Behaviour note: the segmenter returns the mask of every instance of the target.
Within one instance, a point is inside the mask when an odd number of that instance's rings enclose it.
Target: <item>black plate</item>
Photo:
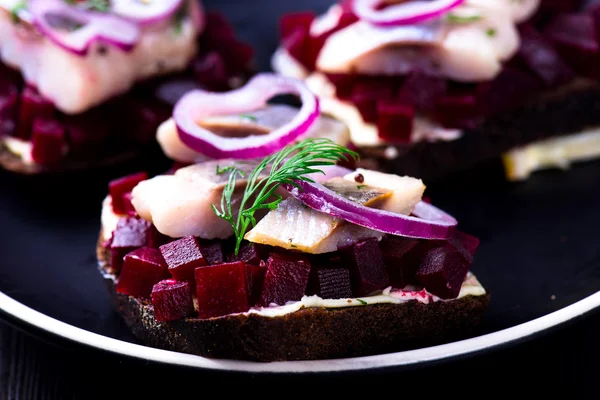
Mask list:
[[[594,183],[600,181],[600,163],[594,162],[577,165],[569,171],[550,171],[539,173],[525,183],[506,183],[500,162],[493,162],[472,171],[455,175],[438,184],[428,186],[427,195],[439,206],[458,218],[462,230],[480,237],[482,242],[472,269],[493,297],[481,333],[485,334],[516,326],[573,304],[598,291],[600,287],[600,255],[595,228],[600,221],[600,188]],[[136,170],[130,165],[98,173],[48,179],[37,177],[22,177],[0,172],[0,224],[3,233],[0,241],[3,263],[0,272],[0,291],[42,313],[77,327],[112,338],[137,343],[110,305],[102,280],[96,268],[95,245],[99,228],[100,207],[109,179]],[[256,46],[260,70],[268,70],[270,57],[277,44],[277,15],[294,10],[296,2],[266,1],[240,1],[205,1],[206,8],[224,11],[243,37]],[[328,1],[302,1],[301,8],[324,12]]]

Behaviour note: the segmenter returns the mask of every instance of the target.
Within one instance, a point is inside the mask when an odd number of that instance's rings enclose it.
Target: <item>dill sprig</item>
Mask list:
[[[233,166],[218,170],[218,173],[230,173],[228,181],[223,190],[221,199],[220,210],[214,205],[212,205],[213,210],[217,216],[229,222],[233,228],[236,239],[235,253],[237,256],[242,241],[249,227],[254,227],[257,222],[254,215],[260,209],[275,210],[283,198],[274,192],[282,185],[291,185],[298,188],[297,181],[315,182],[308,175],[315,173],[324,173],[318,167],[333,165],[342,160],[358,159],[357,153],[335,143],[328,139],[307,139],[294,145],[288,145],[278,152],[266,158],[250,172],[238,210],[234,210],[232,206],[232,198],[236,188],[237,179],[246,177],[241,170]],[[262,173],[269,171],[267,177]],[[233,214],[237,211],[237,217]]]

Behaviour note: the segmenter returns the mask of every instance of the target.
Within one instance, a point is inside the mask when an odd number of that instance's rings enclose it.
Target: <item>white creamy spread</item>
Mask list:
[[[256,314],[268,317],[278,317],[298,311],[304,308],[314,308],[318,307],[331,308],[338,308],[360,306],[378,304],[398,304],[410,301],[416,301],[426,304],[439,301],[452,301],[456,299],[444,300],[428,292],[424,289],[419,289],[412,287],[407,287],[403,289],[394,289],[388,288],[378,294],[358,298],[336,299],[323,299],[316,295],[310,296],[303,296],[301,300],[296,302],[290,302],[284,306],[272,305],[268,307],[253,308],[246,312],[240,314]],[[485,289],[470,271],[464,281],[457,299],[470,295],[475,296],[481,296],[486,294]]]
[[[300,301],[290,302],[283,306],[275,305],[264,307],[253,308],[243,314],[256,314],[268,317],[277,317],[292,313],[301,309],[314,307],[337,308],[379,304],[398,304],[414,300],[426,304],[439,301],[453,301],[451,300],[444,300],[428,292],[424,289],[409,286],[403,289],[393,289],[389,287],[378,293],[358,298],[334,299],[323,299],[316,295],[310,296],[303,296]],[[113,212],[111,198],[107,195],[102,204],[101,221],[104,241],[110,239],[117,226],[118,220],[125,215],[118,215]],[[462,285],[458,299],[469,295],[476,296],[486,295],[486,291],[474,275],[469,271]]]
[[[150,77],[183,70],[187,67],[197,51],[196,38],[199,33],[191,18],[187,17],[177,26],[170,21],[143,28],[138,42],[132,51],[126,52],[112,46],[99,43],[92,45],[86,56],[79,56],[64,50],[23,23],[14,23],[9,12],[0,8],[0,61],[21,71],[26,81],[36,87],[42,95],[52,101],[59,110],[68,114],[75,114],[83,112],[114,96],[127,92],[136,82]],[[199,7],[199,2],[191,1],[189,7]]]

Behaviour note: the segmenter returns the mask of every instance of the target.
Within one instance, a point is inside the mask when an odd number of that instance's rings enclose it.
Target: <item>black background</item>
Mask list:
[[[286,384],[298,394],[310,383],[334,383],[345,389],[359,383],[370,385],[367,395],[376,396],[388,391],[399,396],[412,392],[424,395],[490,396],[504,389],[521,399],[523,388],[555,397],[560,389],[567,389],[570,395],[599,398],[597,388],[600,318],[597,312],[592,312],[570,323],[520,343],[457,359],[409,369],[389,369],[346,374],[283,376],[218,373],[150,364],[84,348],[49,337],[4,316],[7,323],[0,324],[0,398],[94,398],[102,393],[122,394],[127,386],[136,399],[143,394],[155,394],[158,389],[202,395],[210,388],[229,390],[232,383]],[[428,185],[427,194],[438,205],[457,217],[463,230],[480,237],[482,241],[473,270],[493,296],[482,332],[489,332],[512,326],[552,312],[596,292],[600,288],[599,203],[600,164],[596,162],[581,164],[566,172],[551,171],[540,173],[525,183],[508,183],[504,181],[500,162],[492,162],[473,171],[457,174],[443,181]],[[24,178],[0,172],[0,226],[3,231],[0,242],[0,290],[27,305],[58,319],[92,331],[125,340],[134,340],[110,306],[103,285],[95,267],[95,241],[98,234],[100,205],[109,179],[137,169],[138,165],[127,165],[105,171],[65,176]],[[259,70],[268,70],[270,57],[277,44],[277,17],[285,12],[311,9],[322,13],[329,1],[231,1],[204,1],[207,8],[222,10],[233,23],[242,37],[254,45]],[[12,326],[28,331],[26,336]],[[158,170],[163,167],[157,162],[153,167]]]

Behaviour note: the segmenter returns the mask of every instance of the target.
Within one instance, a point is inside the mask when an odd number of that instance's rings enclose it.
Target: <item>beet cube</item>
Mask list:
[[[359,296],[365,296],[389,286],[390,282],[388,274],[386,270],[378,240],[375,238],[362,241],[341,250],[342,255],[345,263],[350,269],[353,287],[353,294]]]
[[[272,303],[283,305],[290,301],[299,301],[304,295],[306,291],[309,279],[311,265],[308,259],[300,255],[291,253],[287,254],[272,253],[268,259],[266,265],[267,270],[265,275],[264,282],[259,304],[266,307]]]
[[[65,132],[64,127],[56,121],[47,119],[36,118],[33,123],[32,134],[32,156],[33,160],[41,164],[50,164],[59,162],[64,157],[66,149]]]
[[[127,214],[132,207],[130,202],[125,197],[126,194],[131,192],[136,185],[142,181],[148,179],[148,176],[146,172],[140,172],[113,180],[109,184],[109,192],[112,199],[112,207],[115,214]]]
[[[456,247],[449,243],[443,246],[430,249],[426,252],[416,273],[416,279],[431,293],[443,299],[449,299],[456,298],[460,291],[462,284],[471,264],[461,253]]]
[[[245,263],[240,262],[200,267],[195,270],[195,275],[199,314],[199,318],[210,318],[235,313],[248,311],[250,307],[248,288],[248,276]]]
[[[252,243],[246,243],[241,246],[239,251],[237,255],[233,253],[227,256],[227,262],[235,262],[242,261],[248,264],[259,265],[263,257],[264,249],[261,249],[259,245]]]
[[[352,95],[353,87],[356,81],[355,75],[345,74],[326,74],[329,81],[335,86],[336,90],[336,97],[343,100],[350,100]]]
[[[208,265],[212,265],[221,264],[225,262],[223,247],[221,241],[201,241],[200,244],[201,250]]]
[[[15,133],[19,96],[19,92],[16,86],[10,86],[0,94],[0,135],[12,135]]]
[[[135,297],[148,298],[150,297],[154,285],[169,276],[166,263],[158,250],[146,247],[142,247],[127,254],[124,258],[122,270],[121,270],[116,287],[117,292]]]
[[[147,246],[152,248],[157,239],[157,232],[150,222],[144,220],[132,217],[126,217],[120,219],[115,230],[112,235],[110,246],[111,256],[111,267],[117,271],[120,271],[123,261],[123,257],[130,252],[138,248]]]
[[[543,37],[534,27],[529,24],[523,24],[519,26],[519,31],[521,38],[521,44],[518,55],[521,60],[543,81],[546,87],[552,88],[568,81],[573,78],[573,72],[569,67],[561,58],[550,42]]]
[[[382,252],[384,263],[390,278],[390,283],[394,288],[401,289],[410,284],[416,283],[415,278],[415,274],[420,262],[418,249],[420,242],[417,240],[388,235],[381,241],[380,246]]]
[[[286,37],[282,39],[281,44],[293,58],[309,70],[314,70],[314,61],[311,59],[310,54],[311,38],[308,31],[301,28],[295,28],[293,32]]]
[[[449,242],[458,250],[469,263],[472,263],[476,250],[480,243],[479,239],[473,236],[467,234],[460,231],[456,230],[454,235],[450,238]]]
[[[413,106],[416,110],[423,111],[431,111],[435,108],[437,98],[444,94],[446,90],[446,81],[440,77],[417,71],[408,75],[398,92],[397,98],[400,103]]]
[[[280,18],[279,23],[279,28],[280,38],[284,39],[292,35],[295,30],[299,28],[306,32],[308,32],[312,23],[316,16],[313,12],[300,12],[296,13],[292,13],[284,15]]]
[[[102,154],[106,149],[111,132],[115,131],[115,121],[110,118],[106,118],[107,106],[101,106],[85,112],[75,115],[65,115],[64,119],[69,147],[70,152],[70,156],[76,159],[85,159]]]
[[[41,96],[34,88],[26,87],[21,94],[19,114],[17,130],[17,137],[27,140],[31,138],[32,129],[35,118],[52,118],[54,111],[54,107],[52,103]]]
[[[246,269],[248,290],[247,291],[249,295],[249,305],[252,306],[256,305],[259,301],[263,286],[266,272],[266,266],[259,266],[250,264],[246,264]]]
[[[455,94],[447,94],[440,97],[437,103],[437,109],[439,113],[439,121],[444,127],[451,128],[457,128],[466,129],[476,127],[482,118],[481,111],[476,93],[457,93]]]
[[[229,85],[227,71],[225,63],[221,55],[214,51],[211,51],[196,60],[193,65],[194,74],[196,81],[209,90],[218,91],[227,89]]]
[[[543,85],[541,79],[527,69],[505,66],[500,74],[492,81],[480,84],[477,89],[480,107],[482,108],[482,113],[489,115],[509,109],[516,106],[534,93],[536,93],[543,89]],[[441,112],[447,112],[450,110],[441,110]],[[447,121],[452,119],[447,117]]]
[[[352,284],[349,270],[345,268],[319,268],[314,272],[312,285],[315,291],[315,294],[324,299],[352,298]]]
[[[185,237],[160,246],[159,249],[167,264],[170,273],[176,280],[185,281],[189,281],[194,284],[194,272],[196,268],[208,265],[197,241],[193,236],[187,236]]]
[[[359,110],[364,121],[369,123],[376,122],[378,117],[378,108],[377,106],[378,100],[388,100],[392,98],[394,89],[386,80],[362,79],[355,84],[352,89],[351,101]]]
[[[415,111],[412,107],[400,103],[396,101],[389,101],[383,100],[377,102],[377,112],[378,116],[377,121],[378,136],[384,141],[394,143],[409,143],[411,139],[412,134]]]
[[[549,24],[544,31],[545,35],[551,40],[554,46],[562,57],[578,74],[594,79],[598,78],[600,74],[600,47],[598,41],[598,35],[592,15],[587,14],[569,13],[563,13],[557,15]]]
[[[157,321],[171,321],[181,319],[189,316],[194,313],[194,308],[191,287],[189,282],[182,282],[171,279],[167,279],[159,282],[152,287],[151,298],[154,309],[155,317]]]

